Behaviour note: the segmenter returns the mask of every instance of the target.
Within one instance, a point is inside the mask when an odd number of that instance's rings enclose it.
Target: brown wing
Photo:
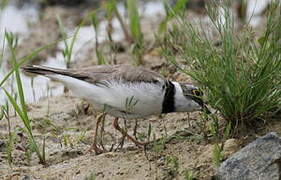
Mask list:
[[[77,69],[70,69],[66,70],[46,67],[42,66],[27,66],[22,68],[24,71],[43,75],[54,74],[60,74],[83,80],[90,83],[97,84],[113,80],[121,80],[124,82],[147,82],[152,83],[163,82],[165,81],[164,77],[157,73],[145,68],[140,67],[136,67],[129,65],[117,65],[111,66],[105,65],[96,66],[87,68]]]

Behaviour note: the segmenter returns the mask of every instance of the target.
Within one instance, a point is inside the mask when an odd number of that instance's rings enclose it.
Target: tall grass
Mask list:
[[[1,47],[0,61],[0,69],[1,67],[3,62],[5,49],[5,38],[3,38],[2,49]]]
[[[4,115],[4,110],[2,106],[0,108],[0,121],[3,119],[5,114]]]
[[[129,25],[131,33],[131,34],[135,40],[136,41],[137,41],[142,38],[142,36],[140,24],[140,19],[137,6],[137,1],[135,0],[127,0],[126,2],[127,10],[129,21]]]
[[[134,56],[135,64],[138,65],[143,64],[143,60],[142,59],[144,51],[144,41],[142,31],[141,33],[140,17],[139,17],[137,1],[135,0],[127,0],[126,3],[129,20],[129,25],[132,38],[133,36],[133,41],[134,43],[132,52]]]
[[[16,134],[14,130],[14,133],[11,128],[10,114],[9,111],[9,104],[7,100],[4,105],[1,105],[1,110],[0,120],[3,119],[4,116],[7,121],[8,127],[8,135],[9,135],[6,142],[7,146],[6,147],[6,151],[5,151],[7,156],[6,156],[8,163],[11,168],[12,164],[13,157],[12,156],[12,152],[16,138]]]
[[[95,31],[95,50],[96,56],[98,60],[98,65],[106,64],[106,61],[104,56],[99,46],[98,35],[99,37],[99,29],[98,31],[99,25],[99,21],[97,13],[97,11],[93,11],[91,14],[91,19],[92,25]]]
[[[112,33],[113,31],[113,26],[112,21],[114,17],[114,15],[117,10],[117,4],[116,0],[109,0],[111,1],[107,1],[103,6],[104,9],[106,13],[106,15],[105,15],[108,22],[107,32],[110,43],[113,43]]]
[[[20,104],[18,104],[16,100],[9,92],[4,89],[3,89],[8,99],[21,119],[25,127],[25,130],[28,136],[31,147],[36,153],[39,159],[40,163],[44,164],[46,163],[45,159],[44,146],[43,144],[43,150],[42,154],[37,143],[35,140],[32,129],[30,120],[27,113],[27,108],[25,103],[25,99],[23,89],[20,75],[19,71],[19,67],[18,63],[16,59],[16,43],[14,35],[11,33],[5,32],[5,37],[7,41],[9,49],[11,53],[11,59],[13,66],[17,87],[17,91],[19,98]]]
[[[80,29],[81,25],[80,25],[77,27],[71,40],[70,43],[67,40],[67,34],[65,28],[61,19],[58,15],[57,17],[57,21],[59,25],[60,29],[60,32],[62,36],[64,44],[64,48],[62,52],[65,59],[66,67],[67,69],[68,67],[69,69],[72,58],[74,44],[77,38],[78,33]]]
[[[281,80],[280,76],[281,66],[281,49],[280,42],[281,34],[280,3],[273,3],[269,9],[267,16],[267,23],[263,35],[257,38],[253,36],[254,32],[246,24],[238,33],[234,24],[234,20],[226,6],[213,0],[211,4],[207,9],[209,17],[219,38],[221,46],[215,46],[214,40],[207,35],[206,27],[199,27],[193,25],[184,18],[178,16],[178,21],[167,34],[163,42],[163,52],[167,59],[172,62],[185,73],[191,76],[205,93],[208,104],[220,112],[223,117],[231,126],[232,133],[247,132],[246,129],[255,127],[261,122],[265,121],[280,109],[281,105]],[[224,7],[224,12],[225,23],[217,22],[216,9]],[[178,59],[182,59],[187,66],[180,63]]]
[[[175,5],[172,8],[169,4],[169,1],[165,0],[163,1],[163,5],[165,10],[166,15],[163,21],[159,24],[158,31],[159,34],[165,33],[167,29],[168,22],[172,19],[178,16],[181,16],[185,14],[186,10],[186,3],[190,0],[180,0],[176,1]]]
[[[107,5],[105,5],[109,7],[107,8],[107,12],[108,10],[113,12],[119,22],[124,34],[126,41],[131,44],[133,41],[133,39],[128,30],[126,24],[119,11],[118,10],[116,0],[109,0]]]
[[[106,14],[105,16],[108,22],[108,26],[106,32],[107,30],[107,35],[108,37],[112,56],[111,57],[113,58],[111,58],[114,64],[117,64],[117,60],[116,58],[118,50],[118,46],[114,41],[112,35],[114,30],[113,27],[113,20],[114,16],[118,11],[117,7],[117,3],[116,0],[110,0],[105,3],[104,2],[103,9],[105,10]]]
[[[113,40],[112,36],[113,28],[112,21],[115,16],[119,22],[124,33],[125,38],[130,45],[132,45],[132,52],[133,56],[134,64],[137,65],[143,64],[143,55],[145,50],[144,45],[144,40],[143,35],[141,31],[140,18],[138,11],[138,5],[136,0],[129,0],[125,1],[125,5],[128,16],[128,25],[126,24],[124,19],[119,12],[117,6],[117,0],[109,0],[104,3],[102,7],[91,12],[90,16],[94,29],[96,33],[95,43],[95,49],[96,55],[98,59],[98,64],[106,64],[105,58],[102,53],[99,47],[98,38],[98,29],[100,21],[98,17],[98,12],[101,10],[105,10],[105,17],[108,22],[107,34],[109,39],[112,51],[117,51],[117,47]],[[116,63],[115,55],[113,58],[114,63]]]

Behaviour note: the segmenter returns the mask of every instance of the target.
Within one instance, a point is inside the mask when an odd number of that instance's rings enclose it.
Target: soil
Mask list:
[[[11,129],[15,132],[16,140],[12,152],[12,162],[10,166],[7,160],[7,152],[8,124],[6,119],[0,120],[0,179],[100,179],[169,179],[183,179],[192,171],[197,179],[210,179],[215,172],[216,168],[213,161],[213,154],[214,142],[208,142],[198,128],[198,123],[202,123],[202,116],[200,112],[188,113],[174,113],[137,120],[138,124],[137,130],[139,139],[146,141],[150,125],[153,143],[145,149],[137,147],[129,141],[126,140],[123,148],[97,155],[93,152],[88,151],[92,144],[96,120],[100,113],[95,111],[86,101],[74,97],[73,93],[67,92],[58,96],[41,98],[38,102],[28,104],[28,113],[32,122],[35,137],[41,148],[45,138],[47,165],[39,164],[39,160],[34,153],[30,155],[26,151],[28,143],[26,135],[22,129],[23,124],[19,117],[10,112]],[[54,41],[59,38],[58,26],[55,20],[45,15],[43,19],[36,24],[32,30],[31,36],[26,38],[34,40],[26,40],[20,45],[22,53],[29,53],[31,49]],[[176,71],[175,67],[166,62],[160,54],[159,49],[156,48],[144,56],[144,66],[161,73],[170,80],[193,83],[187,75]],[[112,127],[113,117],[105,116],[103,143],[108,150],[113,144],[115,149],[123,136]],[[241,139],[230,139],[225,142],[224,149],[224,158],[226,158],[241,148]],[[117,54],[117,60],[118,64],[132,63],[132,57],[128,50]],[[89,59],[72,63],[71,67],[82,67],[96,64],[96,57],[90,57]],[[280,123],[275,124],[270,127],[265,127],[263,131],[260,131],[260,135],[272,130],[281,132]],[[136,120],[127,120],[126,125],[129,134],[133,134]],[[39,60],[46,59],[57,49],[51,49],[39,56]],[[154,27],[151,23],[147,23],[146,33],[151,37]],[[50,7],[46,12],[59,12],[64,8]],[[123,119],[119,123],[124,126]],[[147,39],[148,43],[155,40]]]
[[[214,174],[215,169],[212,162],[212,153],[213,145],[205,142],[200,134],[192,133],[188,120],[193,125],[200,115],[197,113],[191,113],[189,119],[186,113],[174,113],[159,117],[155,116],[147,119],[142,119],[138,120],[138,134],[146,133],[150,123],[152,127],[152,132],[156,134],[156,139],[163,137],[167,133],[169,137],[173,137],[164,144],[154,144],[146,150],[137,147],[129,141],[126,141],[123,149],[98,155],[92,152],[87,152],[93,142],[93,135],[97,113],[87,108],[87,104],[83,101],[73,97],[69,94],[64,95],[45,99],[28,106],[30,118],[32,119],[34,132],[38,142],[42,142],[44,136],[46,139],[46,153],[47,165],[44,166],[38,163],[37,157],[33,154],[28,162],[24,151],[27,143],[26,137],[20,130],[17,134],[17,140],[12,153],[13,159],[13,164],[10,168],[5,157],[5,148],[1,147],[0,167],[0,179],[21,179],[25,178],[38,179],[84,179],[92,174],[98,179],[170,179],[177,178],[182,179],[188,171],[196,172],[198,179],[207,179]],[[105,120],[105,131],[104,144],[108,146],[119,141],[122,136],[111,126],[113,117],[107,116]],[[226,141],[225,149],[227,157],[238,149],[238,142],[233,139]],[[6,121],[1,121],[1,128],[2,146],[6,146],[5,141],[8,135]],[[18,126],[23,127],[21,120],[17,117],[11,117],[12,129]],[[128,132],[132,134],[135,121],[127,121]],[[176,159],[176,164],[168,163],[168,159]],[[55,128],[50,125],[50,123],[54,124]],[[69,137],[65,141],[63,137]]]

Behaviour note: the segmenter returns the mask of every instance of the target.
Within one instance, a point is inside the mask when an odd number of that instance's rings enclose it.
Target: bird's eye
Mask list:
[[[194,96],[202,96],[202,94],[199,90],[195,89],[193,89],[192,92]]]

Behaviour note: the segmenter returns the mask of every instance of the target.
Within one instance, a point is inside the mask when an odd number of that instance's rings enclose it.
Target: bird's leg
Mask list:
[[[122,145],[120,147],[122,150],[126,136],[123,134],[122,137],[120,144]],[[124,131],[127,135],[127,128],[126,119],[123,119],[125,130]]]
[[[122,138],[118,145],[117,146],[115,150],[116,151],[118,149],[122,149],[123,147],[126,136],[123,134],[122,133]]]
[[[124,136],[126,137],[138,146],[141,147],[146,145],[147,143],[140,142],[136,140],[132,137],[129,135],[128,134],[128,133],[121,128],[118,123],[118,118],[115,118],[113,124],[114,128],[123,134],[123,136]]]
[[[103,134],[105,130],[104,129],[105,118],[105,114],[104,112],[101,116],[101,120],[102,124],[100,132],[100,136],[101,140],[100,141],[100,145],[105,153],[107,151],[103,144]]]
[[[88,151],[88,152],[92,152],[90,151],[94,150],[96,154],[100,154],[104,152],[104,151],[100,149],[97,145],[97,138],[99,125],[102,119],[103,115],[103,114],[97,117],[97,119],[96,126],[94,134],[94,141],[92,145]]]
[[[138,124],[138,120],[136,118],[135,123],[133,134],[136,140],[137,140],[137,132]]]
[[[126,135],[122,133],[122,138],[116,149],[120,148],[121,150],[123,148],[126,136]],[[127,133],[126,120],[127,119],[122,119],[124,120],[124,124],[125,130],[121,129],[126,133]],[[119,127],[119,124],[118,125]]]
[[[122,134],[122,139],[121,140],[115,149],[115,151],[118,149],[122,149],[123,147],[126,136],[121,132]],[[118,118],[115,118],[113,123],[113,127],[119,131],[118,129],[121,129],[118,124],[118,122],[117,122],[118,130],[115,125],[117,123],[115,121],[118,121]]]

